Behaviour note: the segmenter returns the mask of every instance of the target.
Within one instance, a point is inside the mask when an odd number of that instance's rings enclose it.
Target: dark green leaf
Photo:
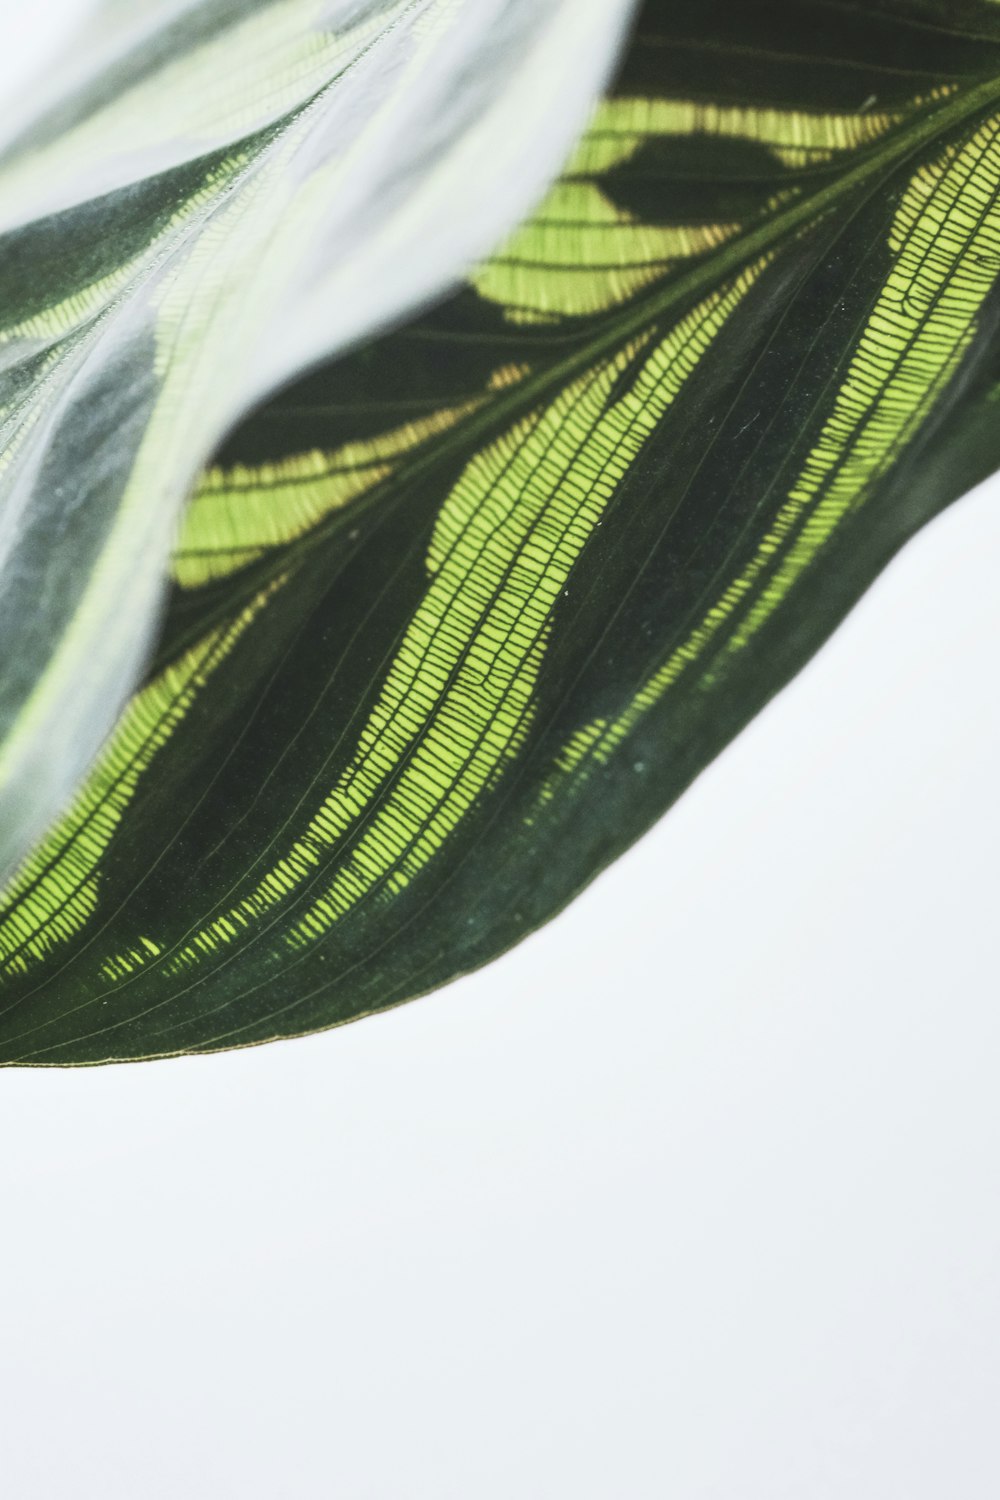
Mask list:
[[[646,828],[817,647],[914,529],[1000,461],[997,277],[1000,263],[1000,8],[986,0],[881,0],[861,6],[824,0],[657,0],[647,4],[621,77],[551,198],[465,290],[426,317],[292,386],[233,434],[199,487],[175,561],[176,580],[154,670],[74,811],[23,870],[0,926],[0,1056],[9,1062],[75,1063],[231,1047],[330,1026],[403,1001],[487,960],[549,917]]]
[[[6,123],[0,182],[0,624],[6,656],[0,679],[0,878],[6,878],[73,793],[138,680],[153,632],[179,511],[200,469],[232,422],[277,384],[441,293],[514,224],[556,173],[604,79],[630,0],[401,0],[160,0],[155,4],[103,8],[52,84]],[[484,151],[495,163],[488,182],[479,169]]]

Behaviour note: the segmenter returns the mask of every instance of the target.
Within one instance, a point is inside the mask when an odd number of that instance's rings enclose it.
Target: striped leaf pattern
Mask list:
[[[800,667],[913,530],[999,464],[1000,8],[989,0],[698,0],[646,0],[622,69],[557,184],[527,222],[444,303],[292,384],[233,431],[198,481],[172,561],[172,588],[152,666],[75,805],[20,869],[0,914],[0,1061],[36,1064],[88,1063],[241,1046],[337,1024],[414,997],[491,958],[552,915],[659,816],[717,752]]]
[[[68,799],[135,686],[151,641],[180,508],[212,448],[250,404],[303,368],[399,317],[454,281],[520,217],[562,163],[606,74],[631,0],[347,0],[162,0],[156,4],[103,7],[52,83],[27,109],[0,155],[0,620],[7,664],[0,676],[0,875],[7,875]],[[480,171],[484,153],[495,163],[488,182]]]

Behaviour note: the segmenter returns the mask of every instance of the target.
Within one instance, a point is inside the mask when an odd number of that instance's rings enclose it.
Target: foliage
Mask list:
[[[300,378],[231,431],[198,481],[172,559],[170,597],[149,671],[71,810],[21,867],[0,917],[0,1058],[8,1062],[77,1063],[226,1048],[327,1027],[399,1003],[489,959],[547,919],[658,817],[718,751],[799,668],[912,531],[1000,462],[997,275],[1000,259],[1000,10],[992,1],[646,0],[619,75],[548,198],[462,288],[423,314]],[[209,230],[160,296],[178,350],[178,391],[152,420],[142,367],[169,381],[170,353],[148,359],[132,342],[114,343],[77,394],[90,413],[102,400],[137,404],[135,452],[154,446],[114,501],[97,560],[127,573],[150,541],[148,528],[122,553],[118,538],[132,502],[155,531],[207,429],[197,411],[221,355],[212,335],[226,255],[254,264],[237,196],[230,241]],[[245,280],[224,342],[228,361],[316,318],[298,219],[281,296],[247,312]],[[351,204],[338,289],[388,276]],[[74,231],[121,247],[122,276],[132,261],[110,197],[75,210]],[[72,670],[114,630],[115,601],[74,648]],[[184,164],[182,220],[218,188]],[[58,316],[93,326],[91,294],[68,288]],[[41,369],[21,362],[28,401],[47,401]],[[40,416],[38,450],[70,470]],[[323,223],[326,178],[309,209]],[[51,338],[54,301],[35,315]],[[85,471],[106,487],[102,456]],[[156,234],[184,235],[175,215]]]

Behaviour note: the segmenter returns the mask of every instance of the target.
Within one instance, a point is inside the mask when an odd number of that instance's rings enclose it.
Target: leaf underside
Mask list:
[[[643,832],[813,652],[916,528],[1000,463],[997,277],[1000,266],[1000,7],[992,2],[649,0],[618,78],[561,180],[529,222],[445,304],[289,387],[233,432],[197,486],[174,557],[171,598],[153,666],[74,807],[20,871],[0,916],[0,1061],[69,1065],[214,1050],[322,1029],[402,1002],[485,962],[547,919]]]

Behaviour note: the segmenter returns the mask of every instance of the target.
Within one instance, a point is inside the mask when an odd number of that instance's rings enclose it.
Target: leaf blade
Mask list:
[[[0,1054],[6,1061],[85,1062],[248,1044],[328,1026],[396,1004],[484,961],[548,918],[640,833],[815,649],[905,538],[998,457],[990,409],[1000,382],[996,342],[1000,159],[997,107],[999,20],[988,6],[954,10],[978,45],[947,70],[936,31],[925,76],[913,79],[927,8],[899,3],[857,15],[852,65],[826,68],[813,109],[803,107],[801,57],[773,63],[766,102],[750,121],[733,113],[756,59],[735,70],[710,119],[676,109],[634,108],[665,32],[691,24],[691,8],[650,6],[616,92],[566,179],[597,184],[598,195],[560,189],[461,297],[287,393],[230,440],[191,511],[201,564],[180,571],[157,666],[162,671],[256,602],[258,610],[136,790],[96,861],[75,877],[95,880],[94,905],[68,937],[52,933],[53,903],[39,902],[38,952],[20,971],[1,922],[0,953],[9,993],[0,1015]],[[845,129],[830,92],[881,72],[894,27],[902,24],[910,66],[884,123]],[[716,41],[732,36],[737,58],[750,22],[774,7],[715,5]],[[659,190],[691,173],[693,140],[716,214]],[[660,257],[652,279],[621,284],[636,248]],[[807,44],[806,20],[843,9],[801,2],[793,10]],[[70,871],[66,844],[29,878]],[[291,483],[310,491],[298,513],[286,494]],[[272,495],[277,531],[258,530]]]
[[[8,871],[64,802],[114,721],[148,650],[179,507],[205,458],[245,406],[310,361],[441,290],[544,182],[568,148],[629,8],[626,2],[576,11],[564,113],[543,122],[539,103],[521,97],[518,72],[531,77],[567,27],[566,0],[493,0],[474,11],[437,0],[376,0],[349,5],[313,0],[273,0],[269,5],[165,7],[97,55],[98,74],[78,82],[77,99],[41,120],[0,162],[0,214],[5,214],[0,386],[0,619],[15,667],[0,677],[0,868]],[[414,255],[404,240],[434,213],[444,178],[463,207],[452,228]],[[514,113],[523,123],[488,192],[470,169],[470,150],[508,131]],[[380,272],[377,293],[359,297],[355,258]],[[530,162],[522,159],[532,121],[539,127]],[[205,89],[226,62],[220,97]],[[115,150],[130,120],[135,140]]]

